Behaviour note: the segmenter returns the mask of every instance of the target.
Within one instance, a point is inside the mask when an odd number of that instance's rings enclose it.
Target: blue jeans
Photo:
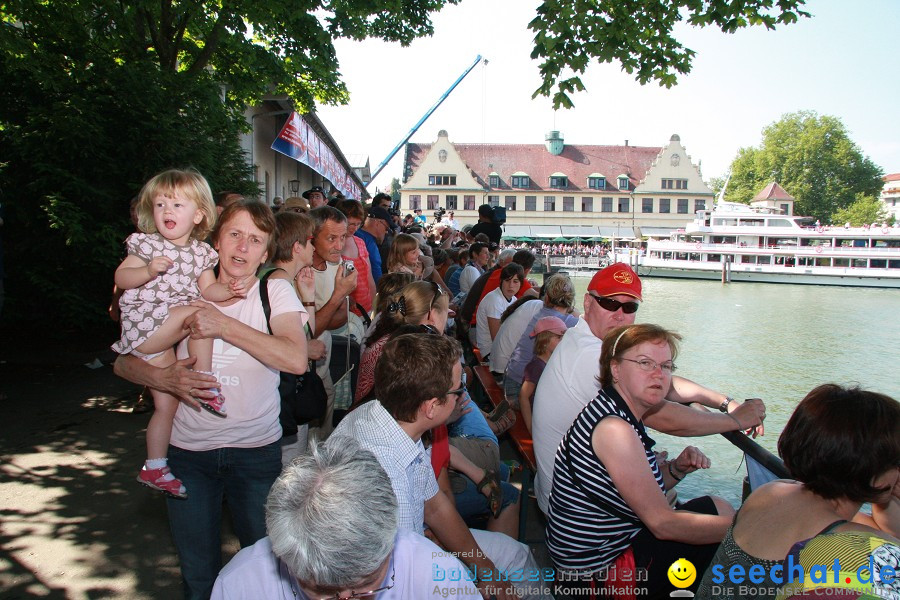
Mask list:
[[[522,386],[522,382],[516,381],[507,373],[504,379],[504,388],[505,396],[507,400],[513,408],[519,409],[519,393]]]
[[[449,433],[450,437],[459,437],[463,436],[487,440],[492,442],[498,444],[496,436],[491,429],[480,409],[471,399],[467,394],[466,396],[469,402],[470,412],[463,415],[456,421],[449,425]]]
[[[168,454],[169,464],[173,472],[185,485],[188,495],[187,500],[167,499],[168,515],[173,538],[179,555],[185,599],[208,599],[221,566],[221,525],[223,500],[227,501],[233,527],[242,548],[251,545],[266,535],[264,506],[269,490],[281,471],[281,456],[280,441],[257,448],[221,448],[209,451],[190,451],[170,446]]]
[[[473,526],[471,523],[479,524],[479,518],[483,518],[490,513],[489,501],[476,487],[476,483],[464,475],[459,474],[460,478],[465,481],[467,487],[461,492],[454,494],[457,510],[468,525]],[[518,489],[503,479],[503,475],[501,473],[502,509],[518,501],[519,495]],[[501,467],[506,467],[506,476],[508,479],[508,467],[501,462]]]

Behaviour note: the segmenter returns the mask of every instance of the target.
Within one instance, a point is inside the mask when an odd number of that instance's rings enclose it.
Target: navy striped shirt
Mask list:
[[[605,388],[581,411],[558,448],[555,458],[554,477],[548,513],[547,546],[556,567],[562,570],[584,573],[593,573],[610,565],[630,544],[642,527],[638,517],[626,503],[613,483],[607,470],[593,450],[591,439],[594,430],[602,419],[611,416],[619,417],[630,425],[643,444],[647,460],[660,489],[665,492],[664,482],[652,448],[656,444],[646,433],[643,423],[636,418],[616,390],[611,386]],[[573,480],[570,463],[580,486]]]

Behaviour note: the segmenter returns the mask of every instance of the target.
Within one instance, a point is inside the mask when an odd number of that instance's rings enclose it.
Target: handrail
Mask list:
[[[844,252],[850,254],[860,254],[876,252],[900,253],[900,247],[892,246],[833,246],[829,245],[809,246],[783,245],[744,245],[729,243],[718,243],[674,241],[664,239],[648,241],[648,249],[664,251],[676,251],[685,250],[695,252],[700,249],[706,253],[717,253],[728,252],[745,253],[776,252],[817,255],[823,252],[834,253]],[[815,250],[822,247],[822,251]]]
[[[735,446],[754,459],[779,478],[786,479],[793,479],[783,462],[780,458],[764,448],[744,433],[737,431],[721,432],[721,435]]]

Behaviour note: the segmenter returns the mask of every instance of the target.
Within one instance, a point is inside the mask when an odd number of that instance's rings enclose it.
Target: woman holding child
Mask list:
[[[189,370],[195,359],[186,357],[186,341],[178,345],[179,362],[167,367],[157,367],[131,355],[122,355],[115,364],[116,373],[129,380],[168,392],[182,401],[175,414],[168,460],[189,491],[187,499],[168,499],[170,526],[179,555],[186,598],[208,598],[221,565],[221,521],[223,500],[227,500],[233,527],[242,547],[250,546],[265,536],[264,504],[270,488],[281,471],[279,370],[301,374],[307,369],[307,350],[303,327],[307,315],[289,281],[275,279],[267,282],[271,307],[270,336],[260,297],[256,270],[272,255],[276,224],[269,207],[254,201],[239,201],[224,210],[211,236],[219,258],[218,283],[245,291],[240,296],[213,304],[195,302],[197,309],[184,323],[192,339],[213,339],[213,367],[216,377]],[[216,398],[219,389],[228,400],[227,419],[199,410],[198,400]]]

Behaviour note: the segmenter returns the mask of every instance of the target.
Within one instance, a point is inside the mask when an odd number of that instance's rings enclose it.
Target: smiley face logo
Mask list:
[[[680,558],[671,565],[667,572],[668,578],[671,584],[677,588],[686,588],[693,584],[696,578],[697,573],[693,564],[686,559]]]

